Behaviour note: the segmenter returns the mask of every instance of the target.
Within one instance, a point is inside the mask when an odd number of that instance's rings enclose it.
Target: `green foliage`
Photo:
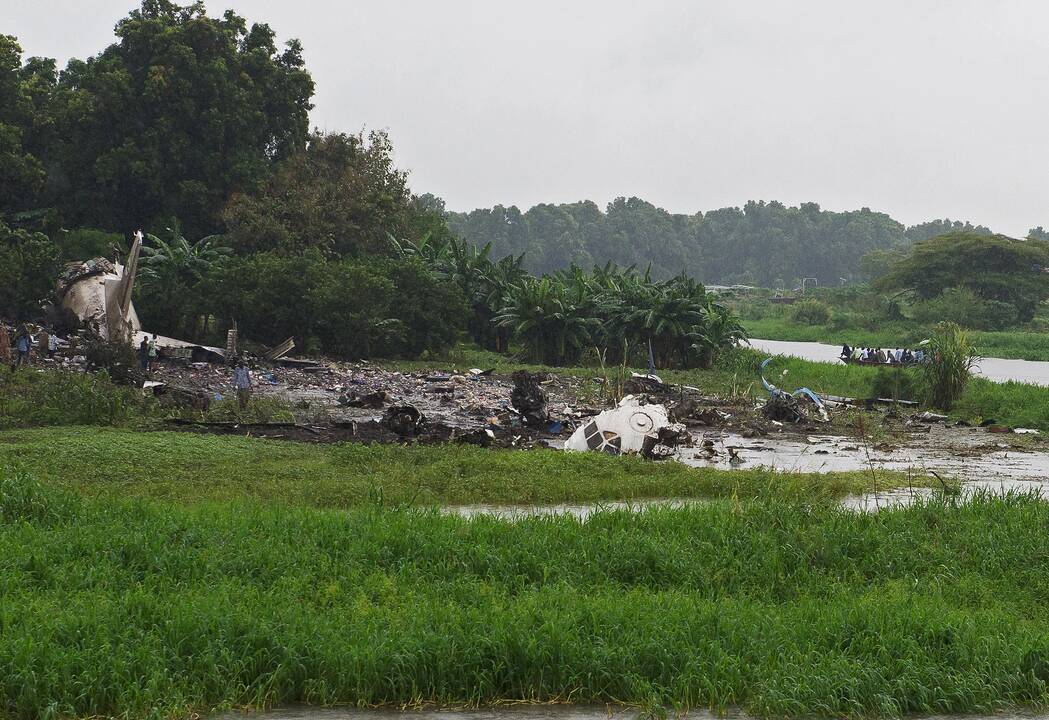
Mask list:
[[[392,146],[385,132],[373,132],[368,135],[323,134],[316,132],[310,136],[305,148],[280,162],[257,191],[234,195],[223,215],[231,245],[241,254],[268,252],[291,256],[312,248],[328,258],[380,253],[387,250],[387,233],[398,235],[410,230],[415,216],[420,213],[412,203],[407,184],[407,173],[393,167]]]
[[[89,228],[78,228],[73,230],[62,230],[54,237],[55,243],[59,246],[63,260],[68,261],[80,261],[96,257],[105,257],[111,259],[117,252],[122,256],[126,255],[130,243],[120,233],[110,233]]]
[[[0,428],[64,425],[128,425],[137,423],[152,417],[156,410],[154,402],[144,397],[140,389],[115,385],[107,373],[73,373],[53,371],[31,372],[12,372],[6,367],[0,367]]]
[[[1043,528],[1049,520],[1049,506],[1032,498],[1011,498],[958,505],[942,499],[896,511],[861,513],[786,501],[718,502],[677,510],[600,512],[584,524],[570,517],[502,521],[371,507],[340,513],[236,503],[192,508],[109,499],[86,499],[59,512],[55,521],[0,525],[5,612],[0,644],[1,702],[11,716],[184,716],[230,706],[432,704],[460,706],[511,700],[644,703],[680,708],[740,709],[754,716],[894,716],[969,713],[1000,707],[1039,706],[1049,701],[1038,661],[1049,631],[1042,609],[1049,591]]]
[[[322,351],[348,358],[405,356],[414,357],[425,351],[438,351],[453,345],[465,325],[466,308],[459,291],[428,271],[419,260],[395,261],[375,258],[356,260],[326,261],[316,249],[292,258],[265,253],[233,258],[216,270],[210,304],[213,313],[227,323],[236,320],[240,334],[273,345],[290,336],[307,345],[316,343]]]
[[[220,18],[208,17],[202,2],[180,6],[169,0],[147,0],[115,26],[119,41],[87,61],[71,60],[59,80],[48,107],[55,124],[55,141],[48,146],[44,164],[55,169],[49,178],[48,201],[57,205],[66,226],[86,225],[119,232],[163,223],[167,218],[180,217],[189,233],[198,235],[218,229],[219,213],[232,191],[250,189],[266,177],[273,162],[291,154],[305,143],[313,83],[303,64],[301,46],[294,40],[278,51],[273,30],[264,24],[251,24],[230,11]]]
[[[13,230],[0,221],[0,315],[18,319],[38,314],[42,305],[50,298],[61,265],[59,249],[43,234],[24,230]]]
[[[920,241],[950,233],[966,233],[978,235],[989,236],[993,234],[989,228],[981,225],[974,226],[968,221],[963,221],[945,219],[928,221],[909,227],[906,232],[906,236],[913,241]]]
[[[1009,304],[1013,307],[1019,320],[1024,323],[1032,318],[1039,303],[1049,298],[1049,274],[1043,270],[1049,266],[1049,243],[1035,240],[1016,240],[999,235],[987,236],[974,233],[959,232],[940,236],[917,243],[908,257],[902,260],[873,285],[877,290],[903,290],[919,300],[931,300],[950,288],[965,287],[982,299]]]
[[[924,349],[928,360],[918,365],[925,402],[935,407],[950,410],[954,404],[961,396],[972,375],[972,370],[978,359],[964,330],[954,323],[945,322],[938,325],[928,344]]]
[[[140,387],[144,378],[140,369],[140,364],[135,349],[128,343],[112,340],[108,340],[98,337],[88,338],[82,349],[90,370],[95,371],[103,371],[117,384]]]
[[[962,327],[981,330],[999,330],[1015,325],[1017,321],[1017,309],[1010,303],[982,298],[971,289],[965,286],[948,288],[935,298],[915,304],[913,311],[914,319],[924,324],[933,325],[939,322],[952,322]]]
[[[826,325],[829,321],[831,316],[830,309],[823,303],[817,300],[811,299],[805,299],[792,306],[790,311],[791,319],[796,323],[808,325]]]
[[[879,367],[871,381],[870,390],[871,397],[882,398],[890,398],[896,400],[917,400],[920,396],[918,382],[913,371],[909,369]]]
[[[152,331],[174,337],[182,337],[196,332],[196,316],[202,312],[201,295],[206,277],[217,269],[230,250],[221,244],[222,238],[218,236],[207,236],[191,244],[182,234],[177,224],[167,230],[168,240],[148,234],[142,247],[139,273],[144,322]]]
[[[446,213],[451,230],[480,247],[491,243],[493,257],[525,253],[528,268],[535,273],[552,273],[572,265],[587,267],[594,263],[612,262],[624,266],[650,267],[654,278],[669,278],[682,272],[713,282],[779,286],[785,281],[796,284],[804,277],[817,277],[821,285],[838,285],[842,277],[852,281],[860,277],[859,259],[872,250],[886,250],[909,243],[903,226],[886,215],[865,209],[843,213],[821,210],[816,203],[804,203],[799,207],[788,207],[778,202],[749,202],[742,208],[724,208],[694,215],[672,214],[638,198],[617,198],[603,212],[592,201],[560,205],[540,204],[523,213],[517,208],[500,206],[463,213]]]
[[[22,62],[22,49],[14,37],[0,34],[0,219],[4,214],[37,209],[46,176],[40,154],[47,124],[51,118],[39,111],[41,102],[50,92],[56,78],[53,61],[30,59],[24,66]]]

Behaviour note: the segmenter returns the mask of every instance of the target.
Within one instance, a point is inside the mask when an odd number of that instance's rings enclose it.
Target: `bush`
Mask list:
[[[416,357],[425,351],[436,352],[452,347],[465,325],[468,309],[456,285],[439,280],[416,259],[393,261],[382,259],[327,261],[317,252],[310,252],[291,258],[262,254],[236,259],[218,271],[220,277],[212,304],[218,317],[237,321],[241,336],[273,345],[292,335],[301,348],[315,339],[323,352],[348,359],[371,357]]]
[[[84,353],[89,369],[105,371],[112,380],[118,384],[141,387],[144,379],[135,349],[128,343],[107,340],[100,338],[88,339],[84,346]]]
[[[12,372],[5,367],[0,367],[0,429],[39,426],[66,425],[127,425],[155,416],[157,406],[153,399],[144,397],[140,389],[116,386],[105,372],[95,374],[51,371],[37,372]]]
[[[954,287],[946,290],[931,300],[916,304],[914,308],[915,319],[926,324],[933,324],[941,322],[951,322],[965,328],[980,330],[1000,330],[1015,325],[1018,320],[1017,309],[1009,303],[981,298],[968,287]]]
[[[887,398],[898,400],[911,400],[917,398],[920,394],[918,383],[913,372],[900,368],[879,368],[871,381],[871,393],[872,397]]]
[[[947,322],[938,325],[925,351],[927,359],[919,365],[920,380],[925,403],[948,411],[961,396],[972,375],[972,369],[978,359],[965,331],[956,324]]]
[[[809,299],[805,299],[795,304],[791,309],[790,316],[793,322],[812,326],[819,325],[825,325],[829,322],[831,315],[830,309],[823,303],[817,300]]]

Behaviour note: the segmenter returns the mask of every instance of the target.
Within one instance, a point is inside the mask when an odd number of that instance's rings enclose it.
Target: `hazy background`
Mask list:
[[[337,2],[333,0],[209,0],[211,15],[231,6],[251,21],[269,22],[281,40],[298,36],[317,86],[312,122],[321,129],[354,131],[364,127],[389,129],[401,165],[411,170],[413,190],[441,195],[451,209],[592,199],[602,204],[619,195],[637,195],[674,212],[695,212],[754,200],[813,201],[835,211],[870,206],[907,223],[946,216],[973,221],[1017,237],[1036,225],[1049,225],[1049,3],[993,1],[803,2],[630,2],[602,0],[542,2]],[[2,0],[0,32],[17,35],[27,55],[86,58],[113,41],[113,24],[137,4],[134,0]]]

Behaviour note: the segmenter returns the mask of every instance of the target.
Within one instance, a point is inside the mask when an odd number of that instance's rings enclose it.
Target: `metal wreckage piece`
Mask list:
[[[666,457],[673,454],[673,447],[688,434],[683,424],[670,422],[665,406],[658,404],[643,404],[635,396],[626,396],[615,409],[604,411],[584,422],[565,443],[564,450],[569,451],[587,451],[602,452],[614,455],[629,454],[638,454],[650,457]]]
[[[800,388],[790,393],[775,386],[765,378],[765,369],[773,358],[769,357],[762,362],[760,368],[760,378],[764,387],[769,394],[769,399],[762,408],[763,415],[772,421],[796,423],[800,422],[806,418],[804,410],[800,404],[799,399],[809,400],[817,410],[821,422],[829,422],[829,417],[824,403],[816,393],[807,387]]]

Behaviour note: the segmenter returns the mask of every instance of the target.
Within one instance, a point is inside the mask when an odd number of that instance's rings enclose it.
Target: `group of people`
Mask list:
[[[144,336],[138,348],[138,358],[142,372],[152,372],[155,370],[158,357],[157,335],[155,333],[151,338]]]
[[[844,343],[839,357],[845,362],[849,361],[872,364],[909,365],[924,362],[926,353],[920,349],[913,350],[902,348],[888,349],[851,347]]]
[[[14,353],[12,369],[16,370],[31,363],[33,350],[38,344],[44,348],[48,358],[53,358],[59,346],[59,340],[55,331],[50,328],[41,332],[41,336],[35,338],[28,326],[24,324],[19,326],[12,338],[7,332],[6,328],[0,323],[0,354],[4,362],[9,361],[12,349]]]

